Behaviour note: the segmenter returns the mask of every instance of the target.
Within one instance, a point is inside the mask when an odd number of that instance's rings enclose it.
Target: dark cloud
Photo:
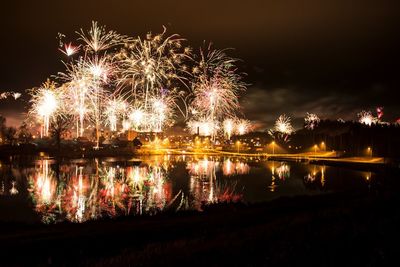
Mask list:
[[[260,130],[270,129],[279,115],[285,114],[291,117],[294,124],[297,128],[302,126],[304,118],[307,112],[316,113],[323,119],[334,119],[341,118],[347,120],[356,120],[358,114],[362,109],[374,111],[376,107],[387,104],[385,110],[396,114],[398,106],[391,103],[380,103],[376,100],[372,100],[368,102],[363,101],[363,97],[367,97],[375,95],[376,87],[366,88],[363,96],[353,93],[352,90],[338,94],[336,89],[318,88],[319,89],[308,88],[300,88],[292,86],[277,88],[272,88],[256,86],[252,86],[241,100],[244,112],[249,119],[255,121]],[[396,116],[390,113],[383,118],[391,121],[395,120]]]

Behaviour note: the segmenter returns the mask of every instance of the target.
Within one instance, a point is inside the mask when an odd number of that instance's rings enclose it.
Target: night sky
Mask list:
[[[64,33],[69,41],[76,38],[75,31],[81,28],[88,29],[93,19],[111,29],[130,36],[143,35],[148,31],[160,32],[164,24],[170,33],[177,33],[188,39],[190,45],[197,49],[205,40],[213,42],[216,48],[235,48],[230,55],[242,59],[241,70],[247,73],[246,82],[250,84],[247,92],[241,99],[244,113],[248,119],[256,121],[261,129],[272,127],[273,121],[282,113],[292,116],[299,127],[306,111],[318,113],[322,118],[356,119],[356,113],[362,109],[373,109],[377,106],[385,106],[385,120],[392,121],[400,116],[400,108],[398,104],[400,48],[399,28],[400,14],[397,1],[378,0],[374,1],[327,0],[321,1],[282,0],[208,1],[150,1],[117,0],[61,1],[22,1],[14,0],[0,7],[1,34],[0,91],[22,91],[39,85],[51,75],[63,70],[62,60],[63,56],[58,50],[57,32]],[[27,107],[27,96],[20,100],[0,100],[0,114],[7,117],[9,124],[16,124]]]

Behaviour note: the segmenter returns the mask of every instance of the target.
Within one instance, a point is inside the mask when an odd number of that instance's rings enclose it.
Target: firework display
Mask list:
[[[210,45],[205,51],[200,49],[200,58],[193,70],[193,74],[194,78],[192,84],[193,98],[191,102],[191,115],[189,128],[193,130],[193,125],[199,128],[199,135],[210,135],[214,139],[220,128],[220,124],[222,124],[225,118],[232,118],[237,115],[239,108],[239,92],[245,90],[246,85],[242,81],[241,75],[237,73],[235,64],[238,60],[228,57],[225,50],[213,50]],[[230,138],[230,133],[226,133],[226,127],[221,128],[225,128],[225,132]],[[202,129],[200,128],[208,128],[208,130]]]
[[[58,117],[71,117],[74,123],[70,123],[70,129],[76,138],[85,137],[92,138],[96,143],[95,147],[99,147],[99,141],[103,131],[108,130],[114,136],[130,130],[147,133],[161,133],[179,121],[186,123],[186,129],[192,134],[208,137],[213,141],[220,137],[230,140],[233,135],[243,135],[254,129],[249,121],[241,117],[239,96],[246,88],[242,74],[238,72],[238,60],[227,55],[228,50],[218,50],[209,45],[200,49],[198,54],[194,53],[183,38],[176,34],[168,35],[165,26],[160,34],[149,33],[143,37],[129,37],[109,30],[93,21],[90,29],[77,31],[77,40],[64,42],[65,35],[59,34],[60,39],[59,50],[68,59],[64,61],[65,71],[59,73],[41,86],[30,91],[30,101],[31,107],[28,114],[40,125],[40,137],[49,136],[49,129]],[[269,132],[275,138],[280,138],[286,143],[294,131],[290,117],[281,114]],[[377,118],[369,111],[362,111],[358,114],[359,122],[370,126],[375,123],[382,123],[383,107],[377,107]],[[321,121],[317,114],[307,112],[304,122],[304,127],[309,130],[315,129]],[[10,97],[17,99],[21,97],[21,93],[5,92],[0,95],[1,100]]]
[[[230,130],[229,139],[234,130],[239,134],[247,133],[250,124],[244,120],[237,122],[236,116],[239,112],[239,93],[245,89],[245,85],[241,80],[241,75],[236,72],[236,60],[227,56],[225,50],[215,50],[209,46],[207,50],[201,49],[199,57],[193,54],[191,48],[185,45],[186,40],[175,34],[167,35],[166,28],[159,34],[148,33],[145,37],[130,37],[119,34],[93,22],[90,29],[77,31],[78,39],[74,42],[63,42],[65,35],[59,34],[60,40],[59,49],[68,59],[64,62],[66,70],[53,77],[62,85],[51,89],[45,88],[31,91],[32,98],[30,112],[43,127],[43,136],[47,136],[49,126],[52,122],[52,116],[59,116],[63,112],[69,115],[73,115],[76,137],[91,136],[89,129],[95,129],[96,147],[99,146],[100,131],[107,128],[112,132],[121,132],[132,129],[138,132],[161,132],[175,123],[177,111],[181,113],[191,132],[214,137],[223,131],[221,126],[226,119],[232,118],[237,125]],[[21,95],[15,95],[16,99]]]

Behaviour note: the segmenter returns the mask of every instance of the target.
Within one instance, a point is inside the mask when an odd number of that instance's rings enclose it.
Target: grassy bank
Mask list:
[[[0,233],[0,251],[2,251],[2,265],[31,265],[116,266],[262,266],[312,265],[325,266],[349,265],[364,266],[381,266],[396,258],[400,249],[397,245],[399,234],[398,226],[400,222],[399,196],[388,192],[355,195],[348,193],[306,197],[284,198],[268,203],[254,205],[234,204],[222,204],[208,207],[203,213],[189,212],[174,214],[165,214],[149,217],[124,218],[76,224],[42,225],[3,224]]]

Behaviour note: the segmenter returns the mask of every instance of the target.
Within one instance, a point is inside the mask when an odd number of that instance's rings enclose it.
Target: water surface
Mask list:
[[[255,202],[268,201],[278,197],[317,194],[330,192],[354,190],[368,190],[375,175],[371,172],[359,171],[336,167],[321,166],[298,162],[287,162],[267,161],[256,158],[239,158],[196,156],[175,156],[167,155],[142,157],[139,162],[116,158],[67,160],[59,162],[52,159],[34,159],[30,160],[15,158],[1,161],[0,174],[0,221],[12,221],[53,223],[65,221],[79,222],[106,217],[112,217],[128,215],[154,214],[167,210],[200,210],[207,204],[221,202]]]

